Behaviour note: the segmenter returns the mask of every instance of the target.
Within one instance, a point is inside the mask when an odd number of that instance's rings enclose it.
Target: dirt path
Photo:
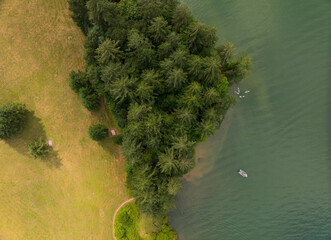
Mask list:
[[[130,202],[133,202],[134,200],[134,198],[131,198],[125,201],[119,206],[118,207],[115,211],[113,217],[113,239],[116,240],[117,240],[115,236],[115,218],[117,214],[118,211],[125,205]]]

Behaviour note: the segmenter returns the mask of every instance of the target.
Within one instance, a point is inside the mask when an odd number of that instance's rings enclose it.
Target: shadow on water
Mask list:
[[[6,143],[11,147],[17,151],[18,153],[27,157],[32,157],[28,153],[28,149],[27,145],[31,142],[36,139],[42,138],[43,140],[47,139],[46,133],[44,129],[44,125],[42,123],[41,119],[35,116],[33,111],[29,111],[27,115],[26,122],[23,131],[16,135],[8,139],[6,139]],[[57,168],[61,166],[61,161],[58,157],[58,153],[52,149],[51,149],[50,153],[41,160],[47,165],[47,166],[51,168],[55,167]]]

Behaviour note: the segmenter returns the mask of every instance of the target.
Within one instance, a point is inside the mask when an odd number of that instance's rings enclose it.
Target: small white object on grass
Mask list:
[[[250,91],[251,90],[246,90],[245,93],[249,93]]]
[[[47,139],[47,142],[46,140],[48,147],[54,148],[53,147],[53,143],[52,139]]]

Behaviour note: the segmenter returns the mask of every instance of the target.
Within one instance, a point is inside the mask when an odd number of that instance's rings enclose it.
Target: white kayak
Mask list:
[[[240,169],[239,171],[238,169],[238,174],[239,174],[244,177],[248,177],[248,174],[244,171]]]

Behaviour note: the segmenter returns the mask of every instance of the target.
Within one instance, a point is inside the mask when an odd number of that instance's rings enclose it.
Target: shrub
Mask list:
[[[37,139],[39,140],[34,140],[34,141],[28,144],[28,149],[29,149],[28,153],[33,157],[36,159],[36,158],[40,158],[44,156],[49,153],[49,149],[45,141],[41,138]]]
[[[108,136],[108,128],[106,126],[99,124],[95,124],[97,125],[91,125],[88,130],[88,135],[89,133],[90,138],[96,141],[102,140],[103,139]]]
[[[118,240],[142,240],[142,239],[139,235],[138,227],[137,225],[139,217],[139,213],[137,207],[134,203],[129,203],[122,208],[121,208],[117,214],[115,221],[115,235]]]
[[[88,86],[87,75],[85,72],[79,71],[77,73],[73,71],[72,71],[69,76],[70,76],[70,80],[69,78],[70,83],[69,84],[71,88],[74,92],[79,93],[79,90],[84,87],[86,87]]]
[[[97,94],[89,89],[88,87],[84,87],[79,90],[79,96],[82,102],[83,106],[89,110],[89,111],[98,110],[100,106],[99,103],[99,98]]]
[[[162,230],[160,232],[151,234],[152,239],[161,240],[176,240],[177,238],[177,233],[171,230],[171,226],[167,224],[167,222],[168,218],[164,216],[162,219],[163,224],[162,225]]]
[[[5,139],[10,137],[20,132],[23,128],[26,117],[27,111],[24,104],[16,103],[6,103],[0,107],[0,139]]]
[[[123,136],[121,135],[116,135],[118,136],[113,136],[113,140],[115,144],[120,145],[122,145],[123,140]]]

